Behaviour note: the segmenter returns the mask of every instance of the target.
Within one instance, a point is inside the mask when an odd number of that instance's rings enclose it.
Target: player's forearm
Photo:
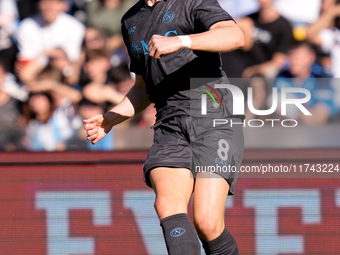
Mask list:
[[[140,112],[149,106],[151,103],[146,92],[145,84],[144,80],[141,75],[136,75],[136,80],[135,84],[127,94],[126,97],[129,101],[132,106],[133,111],[131,112],[134,115]]]
[[[134,107],[129,98],[125,97],[122,101],[122,102],[115,106],[106,113],[104,114],[104,118],[109,124],[110,122],[110,127],[112,127],[134,116],[137,112]]]
[[[222,21],[224,22],[219,22],[215,24],[207,31],[202,33],[196,34],[190,34],[191,44],[191,49],[196,50],[212,52],[226,52],[234,50],[243,47],[245,43],[244,35],[242,31],[236,24],[234,21]]]
[[[110,128],[134,116],[134,110],[133,106],[128,98],[125,97],[120,103],[112,108],[106,113],[104,115],[105,122],[109,123]]]
[[[145,86],[144,82],[140,76],[137,76],[135,85],[131,89],[123,100],[117,105],[112,108],[105,116],[110,119],[110,122],[113,126],[118,124],[140,112],[150,105],[150,102],[146,93]]]

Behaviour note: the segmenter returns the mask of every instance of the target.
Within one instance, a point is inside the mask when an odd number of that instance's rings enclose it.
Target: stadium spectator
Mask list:
[[[36,81],[28,83],[27,87],[30,91],[30,97],[27,104],[24,108],[24,112],[28,123],[27,134],[27,148],[31,150],[46,151],[63,150],[67,149],[67,142],[74,134],[76,128],[75,111],[73,104],[78,103],[81,98],[81,93],[68,85],[62,83],[63,77],[62,73],[58,68],[48,65],[37,77]],[[40,133],[45,131],[45,134]]]
[[[340,78],[340,1],[337,0],[335,5],[331,8],[324,11],[321,15],[317,22],[316,22],[309,27],[307,33],[308,39],[315,44],[321,46],[322,50],[330,54],[331,62],[330,69],[335,78]]]
[[[26,143],[27,149],[34,151],[62,151],[66,149],[66,138],[63,129],[65,125],[64,124],[57,116],[55,110],[56,109],[55,102],[51,94],[47,92],[35,92],[30,94],[27,107],[25,111],[28,123],[26,137]]]
[[[83,49],[83,51],[85,51],[89,49],[106,49],[106,36],[100,29],[93,27],[87,27],[84,38]]]
[[[266,77],[272,77],[276,75],[278,70],[283,66],[286,56],[287,50],[293,38],[292,28],[290,24],[285,18],[281,16],[275,8],[272,0],[258,0],[260,7],[259,11],[237,21],[238,24],[246,35],[246,44],[243,49],[222,55],[223,63],[223,68],[229,77],[250,77],[258,73]]]
[[[26,86],[27,89],[32,92],[46,91],[50,91],[57,102],[57,106],[70,105],[74,104],[75,106],[81,99],[81,92],[69,85],[64,82],[65,78],[61,70],[54,66],[49,64],[36,76],[35,80],[28,82]]]
[[[15,0],[8,0],[4,1],[0,1],[0,59],[4,60],[7,67],[12,73],[14,70],[14,65],[15,59],[17,52],[17,48],[14,42],[13,37],[16,27],[16,23],[18,18],[18,14],[16,6]]]
[[[142,116],[138,124],[140,128],[149,128],[153,126],[155,124],[156,120],[156,110],[154,106],[154,104],[152,104],[146,108],[142,113]]]
[[[124,64],[120,64],[120,65],[116,67],[111,69],[109,74],[111,83],[115,88],[116,90],[124,95],[126,95],[130,89],[131,89],[134,84],[134,78],[133,78],[127,65]]]
[[[68,83],[66,84],[74,85],[78,84],[79,78],[79,69],[76,67],[77,63],[75,63],[69,60],[67,55],[65,51],[61,48],[57,48],[51,51],[50,50],[49,63],[50,65],[55,67],[61,71],[64,77],[64,82]]]
[[[333,8],[336,4],[336,1],[338,0],[322,0],[321,4],[320,13],[321,14],[322,14],[327,11]]]
[[[315,63],[316,52],[311,44],[305,41],[293,43],[288,52],[289,65],[287,69],[282,71],[278,76],[275,85],[278,89],[278,93],[280,93],[281,89],[285,87],[296,88],[303,88],[308,90],[311,94],[311,99],[306,103],[304,105],[308,111],[312,114],[311,116],[305,115],[301,112],[298,109],[295,105],[287,105],[287,116],[294,119],[297,119],[301,122],[307,125],[322,125],[328,122],[329,119],[336,114],[337,110],[334,101],[334,91],[330,85],[330,79],[324,72],[316,71],[317,70],[312,68]],[[301,93],[289,93],[291,98],[297,98],[306,96]]]
[[[67,85],[61,83],[63,78],[62,73],[60,70],[52,66],[47,66],[38,76],[36,82],[30,82],[27,86],[30,91],[30,97],[27,104],[24,109],[28,124],[27,133],[28,149],[38,151],[52,151],[56,150],[60,151],[67,149],[67,141],[71,138],[75,131],[74,123],[75,113],[72,102],[78,103],[81,98],[81,94]]]
[[[0,151],[8,151],[19,150],[23,148],[21,142],[24,132],[23,128],[19,124],[21,115],[18,109],[18,102],[26,100],[28,96],[27,92],[20,87],[15,81],[14,77],[6,70],[6,66],[5,62],[0,59]]]
[[[72,85],[78,85],[79,77],[79,68],[77,68],[77,63],[74,63],[69,60],[65,51],[61,48],[57,48],[49,51],[49,55],[47,61],[47,65],[42,66],[32,63],[28,65],[18,73],[19,79],[26,84],[36,80],[36,77],[47,67],[54,67],[59,70],[63,76],[62,82]]]
[[[68,58],[71,62],[75,62],[78,60],[85,29],[83,25],[73,17],[64,12],[67,7],[66,0],[38,0],[39,14],[35,16],[23,20],[19,28],[17,35],[19,45],[19,56],[17,68],[18,76],[22,72],[31,65],[39,66],[40,67],[46,65],[51,52],[57,48],[63,49],[66,53]]]
[[[35,15],[39,13],[39,12],[37,4],[37,0],[16,0],[16,3],[18,11],[20,21],[24,20],[24,19]]]
[[[134,0],[94,0],[88,4],[87,9],[88,16],[87,23],[88,26],[91,26],[101,30],[106,36],[106,48],[110,55],[110,63],[112,67],[116,67],[122,63],[128,64],[129,60],[128,55],[126,51],[121,33],[121,19],[124,13],[137,2]]]
[[[107,37],[107,48],[112,52],[122,47],[123,45],[123,41],[121,33],[121,19],[124,13],[131,7],[136,3],[132,0],[94,0],[88,4],[87,10],[88,16],[87,24],[102,30]]]
[[[8,71],[8,66],[6,65],[6,61],[0,59],[0,80],[1,90],[13,98],[20,101],[26,101],[28,97],[28,93],[25,88],[17,84],[16,80],[13,74]]]
[[[15,0],[7,0],[5,1],[0,1],[0,27],[1,27],[11,34],[15,31],[16,27],[16,23],[18,19],[18,12]]]
[[[86,54],[86,61],[84,66],[84,70],[90,81],[83,89],[83,94],[85,98],[96,103],[103,105],[105,111],[107,106],[106,103],[112,105],[118,104],[124,97],[124,95],[117,91],[114,87],[110,85],[110,77],[109,73],[110,69],[110,64],[108,55],[105,50],[93,49],[95,50],[88,50]]]
[[[89,83],[91,81],[86,76],[84,72],[83,67],[85,62],[86,52],[89,50],[106,50],[106,37],[104,33],[99,29],[92,27],[87,27],[85,33],[83,42],[82,47],[79,58],[75,66],[76,70],[79,74],[79,83],[82,85]]]
[[[326,70],[328,70],[333,76],[335,78],[340,78],[340,1],[336,0],[329,4],[329,7],[324,9],[318,21],[313,24],[309,27],[307,35],[309,40],[315,44],[320,46],[323,51],[324,52],[329,55],[329,59],[324,57],[322,63]],[[334,79],[332,82],[333,89],[335,90],[335,102],[339,110],[340,108],[340,87],[338,79]]]
[[[89,2],[93,0],[68,0],[69,4],[69,7],[67,13],[68,13],[76,18],[83,23],[85,23],[87,19],[87,14],[86,9]]]
[[[270,83],[263,75],[259,74],[254,74],[251,78],[247,79],[248,87],[252,88],[252,95],[247,94],[248,98],[250,95],[252,98],[252,103],[253,107],[257,110],[266,110],[268,109],[267,104],[267,98],[269,95],[269,88],[271,88],[271,84]],[[245,118],[247,120],[258,118],[256,119],[262,119],[262,117],[266,117],[264,119],[268,118],[268,116],[258,116],[251,112],[249,109],[248,105],[246,105]]]
[[[91,49],[86,51],[85,56],[85,62],[83,68],[87,77],[88,78],[90,82],[103,84],[108,83],[109,79],[109,71],[111,67],[110,65],[109,58],[107,51],[104,49]]]

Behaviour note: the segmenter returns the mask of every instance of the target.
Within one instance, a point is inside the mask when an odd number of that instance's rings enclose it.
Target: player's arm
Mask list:
[[[221,21],[214,24],[210,27],[208,31],[200,33],[187,35],[186,37],[181,39],[179,36],[170,37],[166,37],[158,35],[153,35],[148,45],[149,49],[149,55],[158,59],[163,55],[175,52],[183,48],[189,48],[193,50],[205,51],[210,52],[226,52],[234,50],[243,47],[245,43],[244,36],[242,31],[234,21],[231,20],[227,21]]]
[[[106,113],[103,115],[96,115],[88,119],[84,119],[84,127],[87,132],[87,140],[91,141],[94,144],[103,138],[112,128],[114,126],[132,117],[136,114],[145,109],[151,103],[148,98],[145,88],[145,83],[141,75],[136,75],[136,79],[135,84],[131,89],[123,100],[117,105],[112,108]]]
[[[192,50],[198,50],[212,52],[226,52],[230,51],[235,50],[244,46],[245,42],[244,35],[242,31],[234,21],[230,20],[228,21],[224,21],[218,22],[212,25],[208,31],[201,33],[197,34],[193,34],[189,36],[192,42],[191,47]]]

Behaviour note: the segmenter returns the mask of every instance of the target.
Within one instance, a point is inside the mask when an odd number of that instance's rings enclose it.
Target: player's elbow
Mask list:
[[[235,49],[237,49],[241,48],[245,46],[245,38],[244,34],[240,28],[237,28],[237,32],[235,34],[234,40],[234,45]]]

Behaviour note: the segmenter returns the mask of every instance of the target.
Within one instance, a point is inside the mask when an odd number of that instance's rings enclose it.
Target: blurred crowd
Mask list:
[[[114,150],[114,130],[94,147],[87,141],[83,128],[82,119],[104,112],[121,101],[134,83],[134,76],[129,70],[129,59],[122,39],[120,21],[123,14],[138,0],[0,0],[0,151],[28,150],[34,151],[93,150]],[[223,68],[230,78],[242,78],[242,88],[253,87],[253,106],[257,109],[269,109],[273,88],[292,87],[307,88],[312,94],[312,99],[305,105],[313,115],[313,118],[294,112],[289,115],[305,125],[321,125],[339,119],[340,101],[340,85],[338,81],[340,77],[340,0],[219,0],[222,7],[229,11],[244,32],[246,39],[245,48],[232,52],[222,54]],[[147,128],[153,125],[155,120],[155,110],[152,105],[142,113],[116,128],[125,128],[131,126]],[[290,11],[299,5],[300,1],[304,3],[303,8],[310,15],[306,17],[299,11]],[[262,118],[247,111],[246,118]],[[295,98],[302,96],[296,93]]]
[[[124,13],[136,3],[132,0],[0,0],[0,150],[12,151],[17,150],[48,151],[79,150],[114,150],[114,132],[110,132],[104,139],[94,146],[87,142],[82,120],[96,114],[103,113],[113,106],[121,101],[134,83],[134,76],[129,72],[129,60],[122,40],[120,20]],[[133,126],[149,127],[153,125],[155,116],[155,109],[151,106],[143,114],[135,117],[119,127]]]
[[[291,119],[298,120],[299,124],[318,126],[331,122],[340,121],[340,0],[239,0],[237,5],[234,1],[220,0],[222,5],[235,11],[235,19],[245,34],[246,44],[242,49],[228,53],[222,55],[223,65],[224,70],[230,78],[237,78],[242,77],[242,81],[232,80],[247,93],[248,87],[252,88],[252,103],[250,107],[259,110],[268,110],[275,106],[272,100],[274,96],[279,100],[277,109],[270,116],[264,115],[257,116],[247,108],[246,119],[260,118]],[[308,90],[311,94],[311,99],[303,105],[313,116],[306,115],[295,106],[287,107],[287,113],[283,114],[280,106],[281,88],[302,88]],[[303,99],[306,95],[300,92],[287,94],[288,99]]]

